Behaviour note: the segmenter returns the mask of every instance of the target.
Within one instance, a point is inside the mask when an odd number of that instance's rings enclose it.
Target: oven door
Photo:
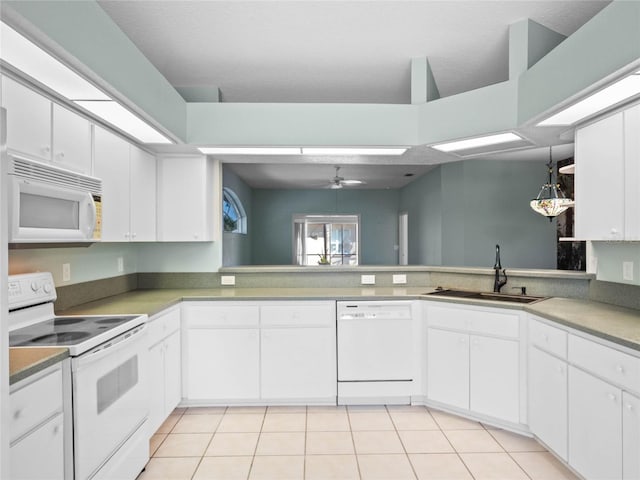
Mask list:
[[[77,242],[84,242],[95,241],[94,234],[97,218],[96,204],[91,193],[85,191],[72,189],[17,177],[11,175],[9,184],[11,205],[9,213],[9,243]]]
[[[98,348],[72,359],[73,392],[74,449],[75,480],[85,480],[91,478],[137,430],[147,419],[149,401],[147,384],[146,357],[148,351],[146,347],[146,325],[141,325]],[[136,472],[132,475],[133,479],[140,472]]]

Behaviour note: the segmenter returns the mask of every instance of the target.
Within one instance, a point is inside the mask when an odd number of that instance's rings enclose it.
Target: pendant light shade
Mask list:
[[[552,182],[553,165],[552,160],[552,150],[550,146],[549,164],[547,164],[549,177],[548,182],[542,185],[537,197],[530,201],[530,205],[533,210],[538,213],[549,218],[550,221],[565,211],[573,205],[573,201],[565,197],[558,184]]]

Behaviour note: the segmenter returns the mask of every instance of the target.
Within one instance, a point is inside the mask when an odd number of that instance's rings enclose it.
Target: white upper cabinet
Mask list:
[[[130,213],[131,241],[156,241],[156,160],[154,156],[132,145],[130,149],[130,198],[131,206]]]
[[[85,174],[91,175],[91,124],[87,119],[51,101],[47,98],[4,76],[2,80],[2,106],[7,109],[7,146],[11,151],[70,170]]]
[[[576,218],[576,237],[581,239],[606,241],[615,240],[640,240],[640,104],[629,109],[615,114],[576,130],[576,171],[575,178]]]
[[[39,160],[51,161],[51,145],[52,139],[51,124],[51,110],[52,102],[46,98],[36,93],[24,86],[4,76],[2,76],[2,105],[7,111],[7,148],[12,151],[22,153]]]
[[[89,175],[91,174],[91,125],[89,121],[65,108],[53,103],[53,151],[52,162],[57,166]]]
[[[99,127],[95,127],[94,140],[94,168],[95,176],[102,179],[103,184],[102,207],[102,242],[155,241],[156,210],[155,206],[156,178],[155,158],[115,135]]]
[[[130,218],[129,213],[130,205],[129,192],[130,188],[129,171],[129,144],[119,137],[99,127],[95,127],[94,136],[94,172],[96,177],[101,178],[103,183],[102,206],[102,242],[115,242],[130,241]]]
[[[214,201],[213,197],[214,179],[213,162],[203,156],[192,156],[188,157],[167,157],[159,159],[158,168],[158,241],[179,241],[186,242],[214,240]]]

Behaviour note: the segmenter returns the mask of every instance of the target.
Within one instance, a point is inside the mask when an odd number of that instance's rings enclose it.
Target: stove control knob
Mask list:
[[[34,282],[31,283],[31,287],[32,291],[37,292],[39,288],[39,287],[38,283],[34,281]]]
[[[47,294],[51,293],[52,289],[52,288],[51,284],[47,283],[45,283],[43,287],[44,292]]]

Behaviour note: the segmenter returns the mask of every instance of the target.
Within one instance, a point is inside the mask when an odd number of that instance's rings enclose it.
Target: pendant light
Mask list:
[[[536,212],[544,216],[548,217],[550,221],[568,209],[573,203],[571,199],[566,198],[558,183],[552,183],[553,166],[552,157],[552,148],[550,145],[549,154],[549,163],[547,164],[548,172],[548,183],[542,185],[537,197],[530,202],[531,208]]]

